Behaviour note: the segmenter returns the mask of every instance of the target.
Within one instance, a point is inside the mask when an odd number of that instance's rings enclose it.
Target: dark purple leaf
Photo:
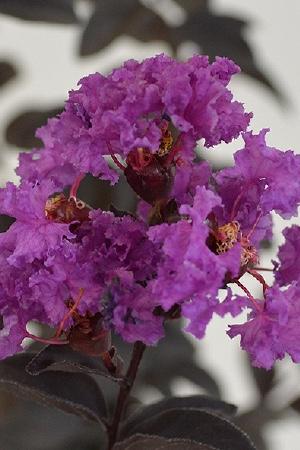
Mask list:
[[[192,359],[191,361],[187,361],[181,364],[177,363],[174,369],[174,374],[179,377],[182,377],[190,381],[198,386],[202,388],[208,393],[214,397],[220,397],[220,391],[218,386],[216,382],[208,372],[202,368],[196,365],[196,364]]]
[[[123,30],[123,34],[129,35],[142,42],[161,41],[170,41],[170,29],[160,16],[150,9],[142,7],[132,15]]]
[[[274,385],[275,373],[275,369],[273,368],[270,370],[261,369],[253,366],[249,360],[249,366],[252,373],[252,375],[256,383],[257,388],[262,398],[264,398],[270,391],[273,387]]]
[[[117,443],[113,448],[113,450],[219,450],[204,444],[195,442],[190,440],[180,439],[165,439],[160,437],[154,436],[135,435],[125,441]]]
[[[39,21],[64,24],[72,24],[78,22],[73,6],[75,0],[0,0],[0,13],[10,15],[20,19],[32,21]]]
[[[103,0],[98,0],[95,10],[87,24],[82,37],[79,51],[81,56],[85,56],[90,55],[102,49],[112,42],[118,35],[123,34],[124,27],[127,27],[128,22],[135,13],[135,11],[144,7],[135,0],[111,0],[107,1]]]
[[[194,396],[184,397],[173,397],[161,400],[162,401],[146,406],[142,407],[135,412],[125,423],[122,430],[122,436],[126,437],[132,435],[135,431],[145,420],[147,421],[153,417],[163,412],[174,409],[189,408],[215,412],[221,415],[231,416],[237,411],[235,406],[222,401],[210,397],[199,395]]]
[[[235,423],[251,436],[251,438],[259,450],[269,450],[265,442],[263,437],[264,433],[264,428],[268,422],[275,420],[279,418],[282,412],[277,411],[275,412],[271,410],[266,409],[263,404],[260,404],[252,410],[245,412],[235,419]]]
[[[300,398],[298,398],[294,400],[290,405],[291,408],[299,413],[300,413]]]
[[[173,381],[181,377],[185,378],[193,382],[200,387],[213,397],[220,397],[220,391],[216,382],[208,372],[198,366],[194,360],[195,352],[195,348],[180,327],[180,323],[166,323],[166,337],[161,341],[159,346],[153,347],[149,347],[145,353],[139,370],[139,374],[136,385],[141,390],[145,385],[154,387],[160,391],[164,396],[172,396],[171,386]],[[118,338],[115,343],[116,346],[125,360],[128,360],[130,356],[130,346],[127,346]]]
[[[274,244],[272,240],[265,239],[261,241],[260,244],[259,243],[261,249],[266,250],[264,249],[269,250],[273,248]]]
[[[171,394],[169,388],[172,381],[180,377],[185,378],[193,382],[198,386],[205,389],[208,393],[214,397],[220,397],[220,391],[216,382],[208,372],[201,368],[194,362],[192,353],[181,353],[178,348],[177,354],[173,354],[173,350],[168,347],[166,342],[162,342],[161,345],[156,348],[149,350],[150,356],[146,355],[145,361],[145,365],[142,365],[140,375],[142,381],[146,384],[154,386],[162,392],[166,396]]]
[[[179,354],[177,359],[168,362],[162,359],[160,364],[155,364],[154,362],[153,367],[141,368],[141,381],[146,384],[151,385],[159,390],[163,395],[167,396],[171,395],[170,385],[175,379],[184,378],[194,383],[201,388],[214,397],[220,397],[220,393],[219,388],[215,381],[208,372],[201,368],[192,360],[187,357],[186,359],[179,359]],[[150,363],[151,358],[147,359]]]
[[[191,14],[188,19],[182,26],[174,28],[172,40],[176,46],[185,41],[191,41],[195,42],[200,46],[203,53],[212,57],[219,56],[226,56],[234,60],[241,67],[242,72],[250,76],[260,82],[271,90],[277,97],[281,101],[285,101],[278,90],[258,66],[254,56],[252,50],[243,35],[244,30],[247,24],[243,20],[227,16],[217,16],[208,11],[200,11],[197,13]]]
[[[0,450],[95,450],[106,449],[106,438],[104,430],[95,422],[90,422],[73,415],[66,414],[56,409],[47,408],[32,402],[13,399],[10,394],[10,398],[15,401],[14,409],[11,409],[7,414],[7,409],[1,409],[0,434]]]
[[[17,75],[17,73],[16,69],[13,65],[8,62],[4,61],[0,61],[0,86],[4,85],[5,84]]]
[[[15,218],[9,217],[11,216],[4,215],[0,215],[0,233],[4,232],[8,230],[11,224],[15,222]]]
[[[129,396],[124,409],[123,417],[128,417],[135,413],[137,410],[143,406],[143,404],[138,398],[133,396]]]
[[[189,13],[193,13],[199,11],[199,10],[208,9],[209,4],[209,0],[175,0],[175,2],[179,4],[183,9]]]
[[[47,371],[61,371],[75,373],[86,373],[103,376],[117,382],[122,380],[122,378],[115,377],[110,374],[100,357],[91,357],[73,350],[67,345],[63,345],[59,346],[55,345],[50,345],[45,347],[30,360],[26,367],[26,371],[31,375],[38,375]]]
[[[87,419],[101,423],[106,416],[106,407],[104,397],[97,384],[90,376],[82,373],[48,372],[35,376],[28,374],[25,369],[28,363],[32,360],[33,354],[27,353],[23,353],[8,358],[0,362],[0,387],[11,392],[16,395],[30,399],[51,407],[55,407],[69,413],[77,415]]]
[[[58,107],[47,110],[34,110],[34,109],[26,111],[20,114],[15,118],[11,122],[8,126],[6,130],[6,140],[11,144],[18,147],[23,148],[27,148],[38,147],[42,145],[40,140],[35,137],[35,133],[37,129],[46,123],[49,118],[57,115],[62,112],[63,107]]]
[[[235,425],[228,420],[219,416],[203,410],[191,408],[176,408],[159,413],[139,424],[129,431],[130,433],[137,434],[154,435],[169,439],[187,439],[211,446],[221,450],[254,450],[255,448],[248,436]]]

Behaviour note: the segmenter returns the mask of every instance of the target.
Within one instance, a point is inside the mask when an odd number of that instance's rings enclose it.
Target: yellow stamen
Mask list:
[[[166,130],[163,135],[160,142],[160,146],[158,151],[158,155],[162,157],[168,154],[170,151],[172,147],[173,143],[173,138],[171,132],[168,130]]]

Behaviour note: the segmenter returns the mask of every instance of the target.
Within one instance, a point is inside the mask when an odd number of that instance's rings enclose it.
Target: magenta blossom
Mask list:
[[[113,351],[106,352],[101,345],[110,332],[117,333],[127,342],[140,341],[147,345],[154,345],[164,336],[164,322],[181,317],[188,319],[186,330],[200,339],[215,314],[236,316],[246,308],[250,314],[244,324],[231,326],[229,336],[241,335],[241,346],[249,352],[254,364],[268,369],[286,353],[299,362],[299,322],[298,315],[299,273],[298,254],[299,228],[294,226],[284,232],[286,242],[279,250],[279,263],[275,263],[275,286],[269,287],[262,272],[273,268],[259,266],[259,249],[261,241],[272,237],[272,214],[276,213],[285,219],[295,215],[300,202],[300,158],[291,151],[283,152],[266,145],[264,129],[256,135],[246,129],[252,115],[245,112],[242,104],[234,100],[227,83],[240,69],[228,58],[218,58],[212,63],[204,56],[195,56],[182,63],[164,55],[160,55],[141,62],[130,60],[107,76],[93,74],[82,79],[78,90],[71,91],[62,114],[49,120],[36,134],[43,142],[43,148],[21,155],[17,172],[22,179],[19,188],[10,183],[0,191],[0,212],[16,219],[12,226],[0,236],[0,314],[2,318],[0,334],[0,358],[20,351],[24,337],[55,344],[68,343],[73,348],[111,361]],[[114,183],[118,181],[120,171],[137,196],[138,212],[93,210],[76,196],[81,180],[88,174]],[[229,142],[242,134],[245,146],[234,155],[234,166],[213,172],[207,161],[198,161],[195,149],[198,142],[207,147]],[[26,327],[31,320],[51,326],[54,330],[50,339],[30,335]],[[251,275],[262,286],[262,299],[254,298],[242,279],[244,274]],[[233,286],[243,291],[243,295],[234,293]]]
[[[141,147],[154,151],[158,149],[162,135],[161,124],[162,117],[168,118],[181,135],[181,140],[190,156],[197,141],[203,139],[206,146],[214,146],[222,141],[229,142],[247,128],[252,114],[245,114],[242,104],[234,100],[227,86],[232,76],[240,71],[237,65],[226,58],[217,58],[211,65],[206,56],[195,56],[186,62],[179,62],[165,55],[160,55],[141,62],[130,60],[106,77],[97,73],[84,78],[80,82],[79,90],[71,91],[63,113],[58,117],[50,119],[47,125],[38,130],[37,135],[43,142],[44,149],[21,156],[18,174],[32,182],[39,181],[47,177],[64,186],[73,182],[74,174],[89,172],[102,179],[115,183],[118,178],[117,173],[109,167],[106,158],[112,151],[125,159],[131,150]]]
[[[278,256],[280,263],[279,269],[275,273],[276,279],[280,286],[288,285],[294,281],[300,281],[300,262],[299,258],[300,246],[300,230],[299,226],[294,225],[293,227],[287,228],[282,232],[285,238],[285,242],[279,249]]]
[[[277,359],[282,359],[287,352],[294,362],[300,362],[300,290],[298,284],[293,284],[287,290],[283,290],[276,286],[268,290],[264,303],[257,300],[257,306],[253,308],[248,320],[245,324],[239,325],[231,325],[228,334],[231,337],[241,334],[241,347],[250,354],[252,362],[255,366],[270,369]]]
[[[244,134],[245,147],[235,154],[235,163],[234,167],[221,170],[215,177],[217,185],[217,192],[221,197],[225,207],[222,211],[221,218],[225,223],[231,220],[237,220],[243,229],[250,231],[253,225],[257,221],[252,237],[253,241],[258,242],[265,238],[270,238],[271,226],[270,212],[274,211],[284,218],[288,218],[295,214],[300,200],[300,186],[297,180],[300,173],[300,156],[295,154],[291,151],[284,152],[267,146],[265,136],[268,130],[262,130],[257,136],[250,132]]]
[[[73,236],[69,229],[69,225],[64,223],[55,223],[47,219],[45,209],[48,198],[56,192],[55,186],[51,180],[46,180],[40,184],[32,184],[25,181],[18,187],[9,182],[5,188],[0,190],[0,212],[16,219],[8,231],[0,236],[0,248],[4,246],[13,250],[8,259],[9,264],[19,265],[20,261],[33,262],[35,258],[40,258],[48,253],[49,250],[59,246],[64,238],[70,238]]]

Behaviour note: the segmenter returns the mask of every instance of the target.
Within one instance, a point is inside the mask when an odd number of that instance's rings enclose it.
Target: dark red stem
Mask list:
[[[120,422],[122,418],[125,406],[129,395],[135,380],[138,368],[142,358],[144,351],[146,347],[142,342],[138,341],[134,344],[130,363],[122,384],[121,384],[115,409],[113,417],[112,422],[108,427],[108,438],[109,436],[108,450],[112,450],[117,438]]]
[[[260,312],[262,311],[262,307],[254,298],[249,291],[239,280],[235,279],[233,282],[239,286],[246,294],[249,299],[257,310]]]
[[[33,335],[30,333],[26,332],[25,336],[23,337],[28,338],[34,340],[41,343],[49,345],[49,344],[54,345],[65,345],[69,343],[69,341],[67,340],[61,340],[55,337],[54,337],[47,339]]]
[[[266,291],[269,287],[269,286],[264,279],[262,275],[257,272],[256,270],[252,269],[248,269],[247,272],[248,273],[251,275],[262,284],[263,288],[264,295],[266,292]]]
[[[84,173],[80,173],[75,179],[71,187],[69,196],[75,198],[76,200],[77,192],[81,182],[83,179],[85,175]]]
[[[114,162],[117,166],[118,167],[124,172],[124,171],[126,168],[117,158],[114,153],[110,143],[108,142],[107,141],[107,146],[111,157]]]

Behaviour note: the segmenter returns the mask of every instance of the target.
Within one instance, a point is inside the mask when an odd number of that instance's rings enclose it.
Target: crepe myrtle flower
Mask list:
[[[36,222],[43,230],[47,224],[47,233],[53,235],[52,241],[44,239],[44,247],[41,243],[43,236],[39,236],[39,240],[32,240],[28,258],[14,255],[19,248],[19,241],[15,239],[15,228],[22,230],[24,217],[17,217],[13,227],[12,239],[10,239],[11,227],[3,236],[9,238],[1,240],[0,247],[1,251],[0,300],[0,313],[3,317],[1,335],[3,343],[0,356],[5,357],[18,351],[24,338],[28,337],[45,343],[62,344],[69,342],[74,349],[83,349],[91,355],[103,353],[102,341],[112,326],[117,332],[120,328],[120,317],[123,317],[122,336],[129,341],[135,341],[142,338],[144,342],[150,345],[163,335],[162,318],[154,315],[153,310],[157,305],[145,288],[146,281],[153,273],[159,260],[159,256],[153,244],[146,238],[147,227],[143,222],[139,222],[129,216],[117,217],[110,212],[94,211],[90,213],[88,208],[82,201],[72,198],[68,198],[63,194],[53,193],[50,197],[44,199],[44,216],[36,216]],[[55,335],[50,339],[44,339],[30,334],[25,327],[30,320],[56,327]],[[63,224],[64,233],[63,238],[58,232]],[[129,320],[131,324],[128,331],[126,324]],[[28,188],[21,185],[18,191]],[[117,287],[124,295],[117,294]],[[113,299],[108,306],[107,298]],[[33,251],[37,245],[38,253]]]
[[[286,286],[296,281],[300,281],[300,263],[299,259],[300,243],[300,227],[296,225],[283,229],[283,235],[285,239],[284,244],[279,247],[278,255],[279,263],[275,261],[273,262],[275,267],[275,276],[276,280],[280,286]]]
[[[260,268],[259,253],[261,241],[272,237],[272,213],[278,213],[285,219],[295,215],[300,201],[300,158],[291,151],[283,152],[268,146],[265,138],[267,129],[256,134],[246,130],[252,115],[245,112],[242,104],[234,100],[227,84],[239,68],[227,58],[217,58],[211,65],[207,57],[195,56],[183,63],[162,55],[140,62],[130,60],[107,76],[96,74],[81,79],[79,90],[71,91],[62,115],[49,120],[37,133],[44,145],[42,149],[21,155],[17,172],[21,178],[19,187],[9,183],[0,192],[0,213],[14,217],[15,221],[8,230],[0,235],[0,313],[2,320],[0,335],[0,358],[20,351],[24,337],[58,345],[68,343],[75,349],[100,356],[113,372],[115,351],[110,345],[110,332],[118,333],[125,341],[154,345],[164,336],[164,321],[183,317],[187,319],[186,329],[200,339],[214,314],[235,316],[245,309],[249,312],[247,323],[231,326],[228,335],[241,335],[241,346],[249,352],[255,365],[268,368],[287,352],[298,362],[297,301],[299,288],[297,254],[299,228],[285,230],[286,243],[279,249],[279,263],[274,264],[275,284],[270,288],[261,273],[272,268]],[[86,173],[116,183],[121,171],[138,198],[137,212],[93,210],[77,196],[79,186]],[[213,172],[208,163],[197,159],[195,151],[198,140],[206,147],[228,142],[242,135],[245,147],[236,152],[233,167]],[[47,339],[30,334],[26,326],[33,320],[54,327],[53,337]],[[247,272],[262,286],[262,299],[255,299],[242,279]],[[232,287],[239,289],[242,294],[233,294]]]
[[[74,200],[68,201],[62,193],[57,197],[55,197],[55,184],[50,180],[46,180],[41,184],[32,184],[26,181],[22,182],[21,186],[17,187],[12,183],[7,183],[6,187],[0,189],[0,212],[16,219],[7,232],[0,235],[0,247],[12,248],[11,254],[8,258],[9,263],[17,266],[23,262],[33,262],[35,258],[39,258],[49,250],[54,248],[60,245],[64,238],[72,238],[73,236],[68,224],[75,218],[74,211],[77,210],[76,219],[80,218],[79,210]],[[49,221],[54,205],[60,203],[60,207],[55,209],[57,215],[55,223],[50,220]],[[63,214],[60,208],[65,210]]]
[[[211,65],[207,56],[195,56],[182,63],[162,54],[140,62],[130,60],[107,76],[96,73],[82,79],[78,90],[71,91],[64,110],[60,116],[50,119],[46,125],[37,131],[37,135],[42,141],[44,145],[42,149],[21,155],[17,172],[22,178],[32,182],[40,181],[46,176],[62,186],[73,183],[74,177],[79,173],[91,173],[95,176],[115,184],[119,175],[108,165],[107,156],[114,155],[127,160],[127,178],[130,185],[136,171],[145,176],[158,170],[165,173],[165,190],[170,189],[170,180],[169,165],[177,152],[175,143],[172,155],[165,157],[173,141],[180,142],[180,159],[193,159],[193,151],[197,141],[202,139],[207,148],[223,142],[229,142],[247,128],[252,114],[245,112],[242,104],[235,100],[227,86],[232,76],[241,70],[230,59],[217,57]],[[173,124],[173,133],[166,130],[166,121],[161,118],[165,118]],[[162,138],[165,142],[161,146]]]
[[[284,218],[288,218],[296,214],[299,203],[299,190],[298,179],[300,167],[300,157],[291,151],[283,152],[267,146],[265,139],[265,135],[268,130],[262,130],[257,136],[247,132],[244,136],[245,147],[235,154],[235,167],[221,170],[215,177],[217,184],[217,190],[231,215],[227,216],[225,208],[218,210],[216,215],[222,220],[238,218],[239,229],[246,230],[246,241],[248,245],[246,255],[252,257],[261,240],[270,235],[271,227],[270,212],[274,211]],[[248,267],[246,271],[255,277],[263,285],[263,300],[254,299],[248,290],[239,281],[235,282],[247,293],[248,307],[251,311],[245,324],[231,326],[228,333],[230,337],[241,335],[241,346],[249,352],[253,365],[270,369],[276,359],[282,359],[287,352],[295,362],[300,362],[297,330],[299,325],[297,307],[299,292],[299,267],[297,255],[300,235],[298,226],[293,226],[282,231],[286,241],[280,248],[278,253],[279,263],[274,261],[275,282],[272,288],[268,286],[258,271]],[[255,222],[250,231],[251,221]]]
[[[270,369],[273,365],[276,359],[281,359],[288,353],[294,362],[300,363],[299,333],[300,327],[299,312],[300,314],[300,305],[299,301],[300,289],[299,283],[294,282],[284,290],[276,284],[271,288],[266,291],[264,300],[253,300],[249,301],[249,306],[250,312],[246,323],[239,325],[231,325],[228,334],[231,337],[241,335],[241,347],[248,352],[254,366]]]

